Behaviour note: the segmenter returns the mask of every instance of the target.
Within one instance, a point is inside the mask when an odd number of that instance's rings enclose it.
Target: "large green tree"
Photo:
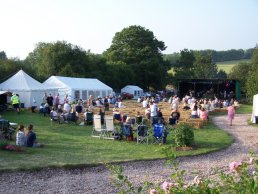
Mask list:
[[[72,76],[77,77],[86,77],[90,75],[91,69],[87,55],[87,52],[75,45],[70,44],[64,41],[58,41],[54,43],[45,43],[41,42],[37,44],[36,48],[30,53],[26,59],[26,63],[32,68],[39,79],[43,80],[47,78],[52,75]]]
[[[163,88],[166,82],[168,66],[164,61],[161,52],[166,49],[164,42],[157,40],[153,33],[149,30],[141,26],[134,25],[123,29],[121,32],[117,32],[113,38],[111,46],[104,52],[104,56],[105,56],[109,65],[121,66],[113,69],[120,69],[121,73],[123,73],[122,77],[130,75],[131,78],[127,84],[136,84],[146,89],[152,87],[156,89]],[[118,82],[117,87],[121,88],[125,83],[121,80],[117,80]],[[126,71],[129,67],[130,71]],[[121,82],[121,84],[118,83]]]

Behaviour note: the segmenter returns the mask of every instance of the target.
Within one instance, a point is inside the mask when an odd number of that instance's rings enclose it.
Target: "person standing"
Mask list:
[[[228,108],[228,119],[230,123],[230,126],[232,126],[232,120],[234,119],[235,113],[235,109],[233,105],[234,104],[230,104],[230,106],[228,106],[227,110]]]
[[[158,109],[156,104],[152,101],[150,101],[150,112],[151,122],[153,125],[154,119],[154,117],[157,117],[157,109]]]
[[[45,91],[43,98],[42,96],[42,101],[44,104],[47,103],[47,97],[48,97],[46,92]]]
[[[49,104],[50,110],[51,110],[53,106],[53,98],[51,94],[49,94],[49,95],[46,100],[47,100],[48,106]]]
[[[57,93],[56,97],[55,95],[55,100],[54,100],[56,111],[58,108],[59,103],[60,105],[60,100],[59,93]]]
[[[13,107],[17,112],[18,114],[20,112],[19,99],[18,95],[14,93],[13,94],[11,98],[11,100]]]

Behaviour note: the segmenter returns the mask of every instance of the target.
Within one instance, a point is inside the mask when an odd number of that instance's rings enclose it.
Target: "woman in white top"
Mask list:
[[[24,130],[24,126],[22,125],[20,125],[18,130],[19,130],[16,135],[16,145],[21,146],[26,146],[26,136]]]

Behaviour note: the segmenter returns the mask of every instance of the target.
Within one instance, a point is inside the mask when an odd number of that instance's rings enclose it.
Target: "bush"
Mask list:
[[[186,124],[180,124],[174,129],[172,134],[173,136],[174,142],[175,140],[175,145],[176,147],[191,146],[194,144],[194,134],[193,129],[190,125]]]

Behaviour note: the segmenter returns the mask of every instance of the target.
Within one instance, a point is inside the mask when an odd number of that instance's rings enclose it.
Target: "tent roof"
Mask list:
[[[5,94],[13,94],[11,92],[7,91],[0,91],[0,95]]]
[[[26,73],[22,70],[20,70],[14,75],[10,78],[4,82],[0,84],[0,89],[3,90],[9,90],[7,91],[14,90],[23,91],[40,90],[45,90],[45,89],[41,83],[31,77]]]
[[[139,87],[134,85],[128,85],[123,88],[121,89],[129,88],[135,90],[144,90]]]
[[[68,77],[56,76],[52,76],[46,80],[43,84],[46,88],[52,89],[56,88],[66,88],[68,87],[73,89],[92,90],[111,90],[113,89],[97,79],[89,78],[78,78]]]

